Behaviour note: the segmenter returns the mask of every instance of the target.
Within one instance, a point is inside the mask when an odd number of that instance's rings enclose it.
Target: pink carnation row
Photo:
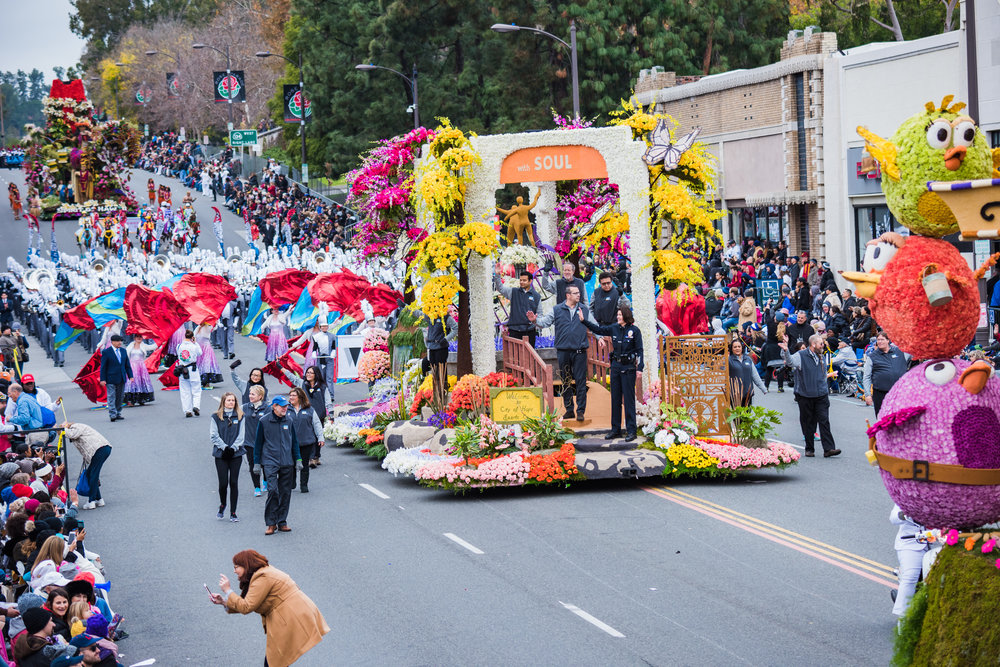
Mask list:
[[[512,485],[520,485],[526,482],[531,465],[525,460],[523,452],[516,452],[483,462],[477,467],[457,467],[449,463],[431,463],[416,470],[415,479],[480,486],[490,483]]]
[[[698,446],[711,456],[719,460],[719,467],[734,470],[750,468],[758,468],[795,462],[800,458],[800,454],[792,447],[779,443],[769,443],[768,448],[750,448],[743,446],[718,445],[710,443],[698,443]]]

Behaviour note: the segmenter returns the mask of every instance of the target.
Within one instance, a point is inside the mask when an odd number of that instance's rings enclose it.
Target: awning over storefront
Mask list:
[[[818,190],[801,190],[799,191],[788,191],[769,193],[764,193],[757,195],[747,195],[745,199],[747,207],[788,205],[817,203],[818,199]]]

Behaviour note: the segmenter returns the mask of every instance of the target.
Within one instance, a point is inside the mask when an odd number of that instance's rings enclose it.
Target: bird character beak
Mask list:
[[[870,273],[855,271],[841,271],[841,276],[855,284],[856,289],[855,291],[858,296],[865,299],[872,299],[881,280],[881,274],[877,273]]]
[[[962,372],[959,381],[962,387],[968,392],[973,395],[977,395],[985,386],[987,382],[993,374],[994,370],[992,366],[983,360],[977,360]]]
[[[960,168],[967,154],[967,147],[963,146],[954,146],[946,151],[944,158],[945,166],[949,171],[955,171]]]

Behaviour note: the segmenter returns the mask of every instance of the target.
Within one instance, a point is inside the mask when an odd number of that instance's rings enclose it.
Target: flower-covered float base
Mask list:
[[[1000,643],[1000,625],[995,621],[997,600],[1000,596],[1000,548],[992,538],[982,542],[965,538],[942,548],[924,582],[919,585],[896,632],[894,665],[996,665]]]
[[[448,404],[433,411],[431,377],[421,377],[418,360],[410,362],[399,378],[385,377],[372,383],[369,400],[331,407],[325,429],[325,439],[337,445],[350,445],[382,461],[382,467],[396,476],[411,477],[424,486],[460,491],[511,486],[566,484],[574,481],[629,478],[725,477],[763,469],[782,469],[796,463],[801,455],[790,445],[771,441],[760,447],[750,447],[734,442],[697,437],[697,424],[684,408],[661,402],[655,389],[639,407],[636,415],[641,437],[635,442],[578,437],[563,425],[557,415],[549,414],[511,426],[493,422],[488,415],[490,387],[515,386],[515,379],[507,373],[493,373],[480,377],[470,373],[459,379],[450,376]]]
[[[81,204],[67,203],[62,203],[56,209],[43,208],[43,218],[56,220],[65,219],[74,219],[96,213],[103,216],[114,215],[123,211],[130,216],[137,215],[138,205],[133,201],[122,202],[107,199],[102,201],[94,200],[89,200]]]

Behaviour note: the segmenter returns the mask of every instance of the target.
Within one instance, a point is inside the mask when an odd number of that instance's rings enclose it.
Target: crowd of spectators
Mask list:
[[[357,218],[348,208],[306,194],[299,185],[290,181],[273,159],[262,170],[243,177],[243,166],[229,147],[207,161],[199,144],[183,140],[173,133],[161,133],[144,143],[142,153],[136,167],[181,180],[185,185],[217,200],[221,197],[227,208],[251,223],[251,235],[254,241],[266,247],[296,245],[303,250],[315,250],[325,247],[346,248],[350,238],[349,229]]]
[[[0,613],[5,619],[0,652],[0,665],[16,664],[20,667],[61,667],[67,664],[118,666],[118,641],[128,636],[118,628],[122,618],[110,606],[108,581],[100,556],[83,546],[91,541],[79,511],[99,506],[94,503],[80,504],[77,491],[66,485],[65,449],[57,452],[54,432],[19,434],[15,419],[5,417],[0,432],[0,500],[4,521],[0,559],[3,579]],[[96,446],[111,445],[93,429],[81,424],[66,424],[66,442],[76,445],[85,462]],[[6,412],[8,402],[29,403],[43,401],[41,388],[36,390],[38,398],[11,382],[5,394],[0,394],[0,411]]]

